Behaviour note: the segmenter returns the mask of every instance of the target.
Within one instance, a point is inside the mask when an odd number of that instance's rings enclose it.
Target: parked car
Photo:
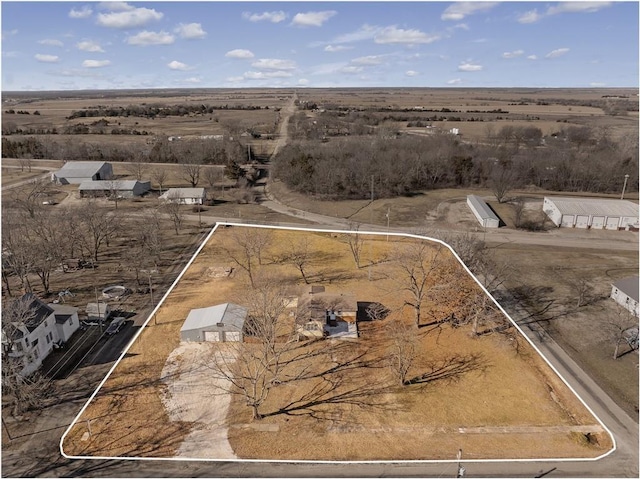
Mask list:
[[[109,325],[106,331],[105,330],[106,334],[112,335],[117,333],[121,328],[124,323],[126,318],[122,317],[115,317]]]

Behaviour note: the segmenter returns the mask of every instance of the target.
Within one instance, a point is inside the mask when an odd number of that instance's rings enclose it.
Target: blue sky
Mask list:
[[[638,2],[272,2],[1,2],[2,49],[2,91],[140,88],[229,87],[613,87],[638,87],[639,65]]]

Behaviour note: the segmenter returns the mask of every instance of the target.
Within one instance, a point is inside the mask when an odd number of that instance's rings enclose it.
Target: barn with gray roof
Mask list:
[[[206,308],[192,309],[186,319],[180,331],[181,341],[193,341],[200,342],[205,341],[218,342],[243,341],[243,328],[248,313],[248,309],[242,306],[232,303],[224,303]]]
[[[113,178],[113,171],[112,166],[109,162],[93,161],[69,161],[59,170],[53,174],[51,178],[55,183],[63,185],[70,184],[80,184],[84,182],[91,181],[107,180]]]

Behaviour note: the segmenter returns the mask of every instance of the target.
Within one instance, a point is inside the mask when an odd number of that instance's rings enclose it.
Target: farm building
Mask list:
[[[88,303],[86,308],[86,312],[89,320],[106,320],[111,314],[111,308],[109,304],[101,301],[97,302]]]
[[[589,228],[596,229],[619,230],[627,229],[638,223],[638,205],[628,201],[622,200],[591,198],[554,198],[544,197],[543,211],[557,227]]]
[[[476,218],[484,228],[498,228],[500,224],[500,220],[490,207],[487,204],[483,199],[475,195],[467,195],[467,203]]]
[[[113,171],[111,163],[96,161],[69,161],[59,170],[53,174],[51,178],[55,183],[63,185],[70,184],[80,184],[87,181],[92,181],[107,180],[113,178]]]
[[[142,195],[151,189],[150,181],[126,180],[111,181],[99,180],[97,181],[86,181],[81,183],[79,187],[79,193],[82,198],[91,197],[108,197],[116,193],[120,198],[131,198]]]
[[[79,327],[77,308],[63,305],[51,304],[47,305],[30,293],[26,293],[19,301],[25,301],[28,307],[33,312],[22,322],[3,326],[2,334],[3,352],[16,361],[18,373],[23,376],[27,376],[36,371],[41,365],[43,361],[53,349],[55,344],[60,344],[69,340],[73,334]]]
[[[204,188],[170,188],[160,196],[160,199],[171,202],[183,204],[203,204],[206,197]]]
[[[613,283],[612,287],[611,298],[619,304],[637,316],[640,316],[639,281],[640,277],[636,276],[625,278]]]
[[[219,342],[242,341],[244,323],[247,317],[248,309],[242,306],[232,303],[225,303],[205,308],[194,309],[190,311],[180,331],[181,341],[195,341],[200,342],[204,341]]]
[[[298,298],[296,320],[297,330],[301,335],[311,337],[321,337],[325,334],[332,335],[339,333],[351,333],[357,337],[356,321],[358,306],[355,296],[347,293],[326,293],[324,286],[312,286],[309,291]]]

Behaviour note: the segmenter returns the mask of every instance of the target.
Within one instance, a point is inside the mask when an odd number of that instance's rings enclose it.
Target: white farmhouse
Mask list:
[[[625,278],[613,283],[612,287],[611,298],[619,304],[637,316],[640,316],[639,287],[639,276],[635,276],[631,277]]]
[[[195,204],[202,205],[206,197],[205,188],[170,188],[160,196],[160,199],[170,202],[182,204],[197,205]]]
[[[27,293],[19,301],[25,301],[32,313],[23,322],[7,324],[3,327],[2,334],[3,353],[18,362],[18,371],[21,376],[28,376],[39,368],[46,357],[53,349],[55,344],[63,343],[69,340],[73,334],[79,327],[77,308],[64,305],[46,304],[42,302],[31,293]]]
[[[545,197],[543,204],[543,211],[556,226],[588,229],[627,230],[638,223],[639,206],[627,200],[621,200],[594,198]]]

